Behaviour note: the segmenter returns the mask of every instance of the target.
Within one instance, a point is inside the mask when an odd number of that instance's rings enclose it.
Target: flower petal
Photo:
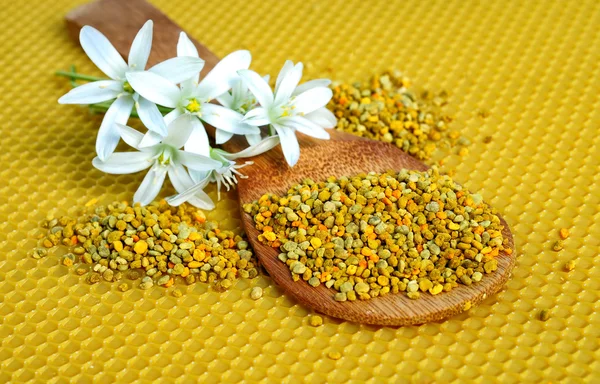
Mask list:
[[[128,72],[126,75],[128,81],[134,90],[143,97],[157,104],[172,108],[174,108],[178,105],[180,97],[180,90],[175,84],[160,76],[152,72],[146,71],[141,72]]]
[[[184,167],[180,164],[174,163],[169,167],[168,174],[169,178],[173,186],[178,193],[184,192],[186,190],[190,188],[195,184]]]
[[[123,92],[123,87],[122,82],[114,80],[102,80],[81,85],[72,89],[66,94],[61,97],[58,101],[61,104],[92,104],[106,101],[114,99],[121,93]]]
[[[216,128],[235,134],[255,134],[260,133],[260,130],[256,127],[247,124],[243,122],[243,115],[224,107],[208,103],[204,103],[202,106],[202,115],[201,119]]]
[[[214,203],[208,194],[207,194],[203,190],[199,191],[193,196],[187,200],[188,203],[200,209],[207,210],[211,210],[215,208],[215,204]]]
[[[177,150],[176,155],[178,161],[189,168],[193,170],[200,171],[209,171],[220,168],[223,165],[218,161],[205,156],[185,151]]]
[[[130,146],[136,149],[140,149],[140,142],[144,139],[144,135],[138,131],[128,126],[119,123],[115,123],[121,138]]]
[[[115,123],[125,124],[129,118],[134,102],[132,96],[124,96],[116,99],[107,111],[99,129],[96,142],[96,150],[98,157],[102,160],[106,160],[114,151],[120,139],[120,135]]]
[[[268,125],[270,121],[267,109],[262,107],[258,107],[251,110],[245,114],[242,121],[247,124],[255,126],[259,126]]]
[[[111,78],[117,80],[124,80],[125,74],[128,68],[126,63],[115,48],[103,34],[94,28],[89,26],[84,26],[80,32],[80,44],[92,62],[104,73]]]
[[[180,205],[186,201],[202,209],[202,207],[196,204],[212,208],[204,208],[205,209],[214,209],[214,204],[210,198],[203,190],[209,182],[209,177],[206,177],[198,183],[189,187],[185,191],[176,190],[180,193],[177,195],[168,197],[166,200],[169,205],[176,206]]]
[[[163,137],[163,136],[151,131],[148,131],[143,137],[138,146],[140,148],[147,148],[158,144],[162,141]]]
[[[235,79],[234,84],[232,87],[231,92],[236,98],[240,98],[245,96],[248,92],[248,88],[240,77],[239,77],[236,72],[236,81]],[[267,82],[268,84],[268,80],[266,80]]]
[[[296,108],[295,111],[297,113],[302,113],[307,114],[327,105],[327,104],[332,97],[332,93],[331,89],[323,87],[319,87],[317,88],[313,88],[306,91],[299,95],[295,98],[293,103]]]
[[[239,152],[235,153],[229,153],[225,151],[218,149],[214,149],[225,158],[229,160],[235,160],[239,158],[243,158],[256,156],[270,150],[279,144],[280,140],[279,136],[270,136],[247,148]]]
[[[200,124],[200,128],[203,128],[199,122],[197,117],[190,114],[183,114],[170,123],[168,127],[168,134],[162,141],[163,143],[171,146],[178,149],[182,147],[186,142],[190,136],[193,130]]]
[[[306,135],[320,139],[328,140],[330,137],[329,133],[322,127],[305,118],[301,116],[295,116],[283,119],[282,120],[281,124],[292,128]]]
[[[96,157],[92,160],[93,166],[101,171],[111,174],[128,174],[135,173],[148,168],[154,163],[153,152],[149,151],[141,151],[139,152],[115,152],[110,157],[103,161]]]
[[[144,206],[152,202],[158,194],[164,182],[165,177],[167,173],[168,167],[155,163],[153,167],[149,170],[135,194],[133,199],[134,203],[139,203]]]
[[[233,133],[227,132],[220,129],[216,129],[215,136],[215,143],[219,145],[225,143],[230,140],[233,136]]]
[[[247,141],[250,146],[257,144],[261,141],[261,134],[252,134],[248,135],[245,135],[245,137]]]
[[[177,192],[182,192],[191,187],[195,184],[190,176],[185,169],[183,165],[177,163],[173,163],[169,168],[168,175],[169,173],[169,180],[171,180],[171,183]]]
[[[323,107],[315,110],[304,116],[307,119],[320,126],[324,128],[334,128],[337,124],[337,120],[334,114],[330,110],[325,107]]]
[[[175,109],[168,113],[164,116],[164,120],[167,125],[167,126],[183,113],[180,108],[175,108]]]
[[[282,148],[282,151],[286,160],[290,167],[292,167],[298,162],[300,155],[300,149],[298,141],[295,135],[294,129],[289,128],[276,124],[273,125],[277,132],[279,136]]]
[[[180,82],[181,96],[182,99],[192,98],[198,85],[198,77],[191,79],[187,79]]]
[[[177,46],[177,57],[183,57],[187,56],[189,57],[200,58],[196,47],[193,42],[189,38],[186,33],[182,31],[180,34]]]
[[[140,97],[136,106],[139,117],[146,127],[151,131],[153,131],[163,136],[167,136],[167,126],[164,121],[164,119],[156,104],[148,100],[143,97]]]
[[[208,195],[201,189],[194,194],[189,193],[184,196],[177,195],[169,197],[166,199],[169,204],[175,206],[179,205],[184,202],[187,202],[199,208],[206,209],[214,209],[214,204]],[[180,194],[193,187],[197,184],[192,179],[184,167],[178,164],[172,164],[168,171],[168,175],[171,182],[176,191]],[[204,172],[204,176],[201,181],[205,187],[208,183],[208,175]],[[175,204],[171,204],[172,200]]]
[[[149,69],[149,71],[158,75],[166,79],[175,84],[177,84],[190,79],[197,81],[200,72],[204,66],[205,62],[199,58],[189,57],[176,57],[167,60],[156,65]]]
[[[148,20],[138,32],[133,41],[129,52],[128,63],[130,68],[136,70],[143,71],[145,68],[151,51],[153,34],[153,24],[152,20]]]
[[[328,87],[331,83],[332,82],[328,79],[314,79],[298,85],[292,94],[292,96],[295,96],[300,94],[310,89],[318,87]]]
[[[188,173],[190,176],[194,184],[199,182],[203,180],[210,175],[213,171],[197,171],[192,169],[188,169]]]
[[[256,98],[262,107],[268,108],[272,105],[274,100],[274,96],[272,91],[268,83],[259,75],[255,72],[250,70],[241,70],[237,72],[251,92]]]
[[[297,63],[294,67],[287,72],[285,76],[281,81],[279,85],[275,91],[275,104],[279,105],[280,104],[288,101],[299,82],[302,76],[303,68],[303,63]]]
[[[240,70],[246,70],[250,67],[251,57],[250,51],[244,50],[240,50],[231,53],[222,59],[207,75],[200,83],[196,91],[198,96],[203,99],[210,100],[219,96],[228,90],[231,89],[238,77],[236,72]]]
[[[283,79],[286,77],[290,70],[294,69],[294,63],[287,59],[279,73],[277,78],[276,81],[275,89],[277,90],[279,87]]]
[[[185,151],[186,151],[202,155],[210,158],[210,146],[207,134],[205,128],[202,123],[198,118],[194,117],[195,120],[193,124],[193,128],[190,135],[188,139],[185,143]]]
[[[234,97],[230,92],[226,91],[215,99],[223,106],[230,109],[233,109],[234,101],[235,101]]]

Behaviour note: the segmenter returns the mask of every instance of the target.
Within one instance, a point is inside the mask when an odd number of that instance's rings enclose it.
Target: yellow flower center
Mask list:
[[[188,102],[187,106],[185,107],[189,112],[194,113],[199,112],[201,108],[201,104],[197,99],[193,98],[194,99],[189,99]]]
[[[123,85],[123,90],[128,93],[134,93],[134,91],[132,87],[129,82],[125,81]]]
[[[170,163],[170,155],[164,152],[159,156],[158,161],[161,165],[169,165]]]
[[[280,107],[281,108],[281,112],[280,117],[284,117],[293,116],[295,115],[294,111],[296,108],[295,106],[288,104],[287,104]]]

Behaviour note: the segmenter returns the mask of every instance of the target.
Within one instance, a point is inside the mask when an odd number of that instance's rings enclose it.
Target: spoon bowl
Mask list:
[[[395,326],[418,324],[439,320],[460,313],[501,289],[508,279],[515,262],[513,237],[506,222],[501,218],[503,233],[513,251],[512,255],[502,252],[497,256],[498,269],[491,274],[486,274],[480,282],[469,286],[461,285],[451,290],[434,296],[426,292],[417,300],[411,300],[404,294],[390,294],[363,301],[337,302],[333,298],[336,291],[321,285],[313,287],[304,281],[293,281],[288,267],[278,259],[279,249],[265,245],[258,240],[259,231],[254,227],[253,217],[241,210],[242,225],[259,260],[275,282],[290,296],[304,305],[329,316],[360,323]],[[351,176],[362,173],[404,169],[423,171],[429,169],[426,165],[389,144],[360,138],[338,131],[330,131],[331,139],[325,142],[298,133],[301,150],[300,161],[292,168],[288,167],[279,148],[253,158],[254,164],[244,169],[248,179],[239,179],[238,196],[241,207],[258,199],[265,193],[285,194],[290,187],[306,178],[318,181],[331,177]],[[231,152],[243,149],[242,139],[235,138],[224,146]]]

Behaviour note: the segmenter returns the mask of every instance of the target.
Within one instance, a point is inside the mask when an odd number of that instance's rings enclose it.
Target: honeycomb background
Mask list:
[[[130,198],[144,175],[124,176],[105,175],[91,167],[96,132],[101,119],[76,106],[59,106],[55,100],[69,89],[68,82],[51,74],[74,63],[80,72],[99,74],[80,49],[68,39],[62,17],[82,1],[63,0],[0,1],[0,382],[184,382],[193,377],[202,382],[232,382],[241,381],[295,382],[302,376],[310,383],[379,382],[451,383],[466,382],[600,382],[600,65],[600,2],[593,0],[571,1],[317,1],[311,0],[185,1],[151,1],[220,56],[241,47],[253,50],[253,69],[275,75],[286,58],[308,63],[307,77],[322,76],[352,82],[389,68],[401,69],[419,89],[448,90],[456,127],[473,141],[468,157],[448,156],[445,168],[457,170],[455,178],[483,194],[511,223],[520,258],[506,289],[470,311],[443,322],[399,329],[358,325],[327,318],[324,326],[313,328],[307,324],[309,311],[282,295],[267,277],[239,282],[230,292],[215,293],[202,284],[182,288],[188,292],[178,300],[163,288],[119,292],[108,282],[90,286],[51,256],[38,262],[26,256],[36,244],[37,226],[48,214],[75,214],[92,197],[104,202]],[[231,228],[239,224],[234,193],[229,193],[208,216]],[[561,253],[550,250],[560,227],[570,228],[571,235]],[[265,296],[256,302],[249,299],[249,288],[256,284],[265,288]],[[576,269],[568,274],[561,269],[568,260],[577,260]],[[536,318],[541,309],[550,309],[550,319],[543,323]],[[328,351],[339,351],[343,356],[337,361],[326,358]]]

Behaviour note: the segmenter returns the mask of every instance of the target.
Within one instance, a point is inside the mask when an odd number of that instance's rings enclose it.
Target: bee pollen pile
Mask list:
[[[430,159],[434,151],[441,146],[451,147],[469,145],[470,141],[466,137],[461,137],[458,131],[449,129],[449,124],[453,119],[450,115],[441,113],[440,108],[447,103],[448,96],[446,92],[435,95],[426,91],[419,96],[407,89],[410,81],[400,73],[388,71],[374,76],[366,84],[356,83],[352,85],[336,83],[332,85],[333,96],[328,106],[338,119],[336,129],[359,136],[394,144],[399,148],[417,158],[423,160]],[[463,147],[458,151],[463,155],[469,152]]]
[[[33,250],[32,255],[36,260],[47,255],[47,249],[60,244],[72,247],[72,252],[63,257],[62,262],[67,267],[79,262],[93,266],[86,280],[92,284],[102,280],[119,282],[125,272],[133,280],[140,278],[138,270],[144,274],[139,287],[146,290],[156,284],[166,287],[172,286],[177,276],[191,284],[197,281],[212,283],[216,289],[229,289],[238,277],[247,278],[256,277],[258,273],[255,259],[245,240],[231,231],[221,231],[215,222],[207,222],[203,213],[192,206],[186,205],[171,207],[164,200],[144,207],[119,203],[96,207],[93,212],[82,215],[79,220],[65,216],[45,221],[42,226],[48,229],[48,235],[42,241],[43,246]],[[86,273],[84,268],[77,268],[78,274]],[[119,289],[127,290],[122,284]]]
[[[450,290],[460,284],[471,285],[497,269],[496,257],[501,251],[513,253],[502,234],[503,226],[494,209],[488,206],[479,194],[472,194],[434,167],[425,172],[402,170],[398,172],[360,174],[353,177],[329,178],[325,183],[307,180],[290,188],[284,197],[266,193],[258,201],[244,205],[244,211],[252,215],[257,229],[262,232],[258,237],[259,241],[279,249],[278,259],[287,265],[295,281],[304,280],[314,287],[324,284],[336,291],[334,299],[340,301],[372,298],[390,293],[405,292],[410,299],[417,299],[422,291],[434,295]]]

